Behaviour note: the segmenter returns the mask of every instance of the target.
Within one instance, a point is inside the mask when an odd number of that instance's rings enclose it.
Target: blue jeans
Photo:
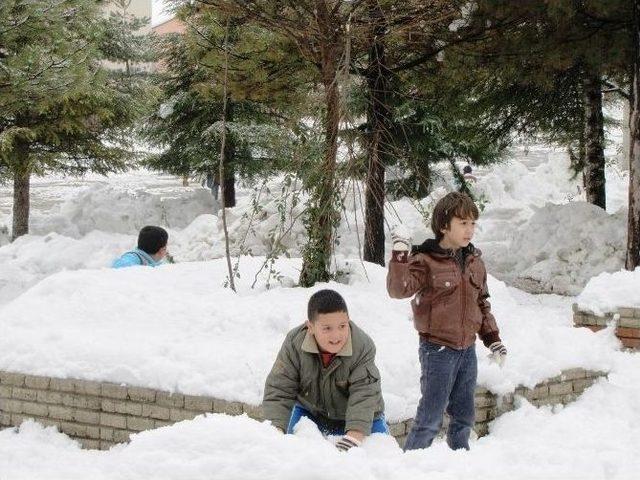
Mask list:
[[[474,398],[477,375],[477,360],[474,345],[462,350],[457,350],[421,340],[419,351],[421,367],[421,397],[412,428],[406,440],[404,451],[429,447],[440,430],[445,410],[450,415],[450,422],[447,433],[447,443],[451,449],[469,449],[469,436],[475,420]]]
[[[302,417],[308,418],[316,424],[321,432],[325,435],[345,435],[345,422],[341,421],[328,420],[322,420],[315,417],[306,409],[297,402],[293,407],[286,433],[289,434],[293,433],[294,426],[297,424]],[[383,413],[381,416],[373,420],[371,433],[379,433],[390,434]]]

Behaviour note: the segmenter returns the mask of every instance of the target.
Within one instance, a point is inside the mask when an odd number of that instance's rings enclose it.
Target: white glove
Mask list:
[[[410,231],[403,225],[397,225],[392,229],[391,233],[391,237],[394,251],[409,251],[411,244],[411,240],[412,240]]]
[[[506,347],[502,344],[503,343],[499,341],[492,343],[489,347],[491,353],[489,356],[490,360],[495,363],[500,367],[504,365],[506,359],[507,351]]]
[[[346,452],[347,451],[354,447],[358,447],[362,444],[360,441],[348,435],[344,435],[336,444],[336,447],[338,450]]]

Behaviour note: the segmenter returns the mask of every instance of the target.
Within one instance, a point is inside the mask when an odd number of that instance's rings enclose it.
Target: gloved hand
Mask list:
[[[411,234],[407,228],[403,225],[396,225],[391,232],[391,237],[394,251],[409,251],[411,244]]]
[[[490,360],[502,367],[506,359],[507,351],[506,347],[500,341],[490,344],[489,348],[491,352],[489,356]]]
[[[354,447],[359,447],[361,444],[361,442],[349,435],[345,435],[336,443],[336,447],[339,451],[343,451],[345,452],[349,450]]]

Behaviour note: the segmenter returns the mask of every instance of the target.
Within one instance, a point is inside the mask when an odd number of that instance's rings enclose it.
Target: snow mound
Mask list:
[[[515,208],[529,210],[533,207],[540,207],[549,202],[558,203],[565,203],[579,196],[579,181],[570,179],[568,158],[565,152],[548,148],[542,149],[534,149],[526,153],[514,150],[508,161],[487,168],[485,173],[481,171],[478,180],[472,187],[479,197],[485,198],[492,207],[508,208]]]
[[[55,213],[46,215],[35,215],[31,222],[31,234],[46,234],[52,232],[75,238],[79,238],[94,230],[124,234],[136,234],[144,225],[158,225],[170,228],[181,229],[187,226],[199,215],[213,213],[216,207],[215,201],[209,191],[199,187],[177,189],[173,192],[165,191],[161,194],[150,192],[142,188],[125,188],[104,184],[96,184],[81,190],[77,195],[66,200]]]
[[[492,262],[493,271],[506,280],[530,292],[543,292],[576,295],[582,290],[590,278],[603,272],[618,271],[624,263],[626,214],[623,210],[615,214],[609,214],[598,207],[584,202],[571,202],[563,205],[549,204],[537,210],[531,218],[514,233],[507,250],[499,258],[493,257]]]
[[[80,239],[73,238],[53,233],[44,236],[28,235],[20,237],[13,242],[0,249],[0,305],[16,297],[44,278],[60,271],[93,268],[101,268],[109,265],[118,252],[124,252],[135,246],[135,237],[94,231]]]
[[[600,316],[617,311],[619,307],[640,308],[640,268],[634,271],[623,270],[613,273],[603,273],[595,277],[591,278],[582,292],[577,298],[576,301],[580,310],[590,312]]]
[[[386,270],[380,266],[343,258],[339,266],[346,272],[345,283],[320,284],[311,289],[290,288],[301,267],[301,259],[281,259],[265,269],[265,258],[242,257],[238,266],[237,295],[224,286],[227,276],[225,260],[167,265],[153,269],[143,268],[66,271],[50,276],[0,309],[0,369],[36,374],[126,383],[189,394],[204,394],[232,401],[260,404],[264,382],[286,332],[304,321],[308,297],[319,288],[334,288],[346,298],[351,318],[375,339],[388,417],[391,421],[412,417],[418,401],[420,369],[416,352],[419,339],[412,325],[409,301],[388,299],[385,286]],[[478,343],[479,383],[498,393],[510,392],[519,384],[531,386],[568,368],[607,369],[618,344],[609,330],[595,334],[584,329],[573,329],[570,300],[551,297],[541,306],[540,301],[490,278],[493,310],[501,329],[501,336],[511,353],[503,370],[488,361],[486,349]]]

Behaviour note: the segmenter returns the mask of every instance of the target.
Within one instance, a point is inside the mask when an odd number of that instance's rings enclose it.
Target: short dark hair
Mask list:
[[[150,255],[156,254],[159,250],[167,245],[168,239],[168,234],[166,230],[157,226],[145,226],[140,231],[138,237],[138,248]]]
[[[446,195],[437,202],[432,213],[431,226],[437,241],[441,240],[443,236],[442,230],[449,228],[451,220],[454,216],[463,219],[471,218],[476,221],[479,216],[479,211],[473,200],[467,194],[459,192],[451,192]]]
[[[472,169],[471,165],[465,165],[463,169],[463,173],[466,174],[470,174],[472,173]]]
[[[348,313],[346,302],[338,292],[328,289],[318,291],[311,296],[308,302],[308,320],[312,322],[316,320],[318,314],[325,314],[337,312],[343,312]]]

